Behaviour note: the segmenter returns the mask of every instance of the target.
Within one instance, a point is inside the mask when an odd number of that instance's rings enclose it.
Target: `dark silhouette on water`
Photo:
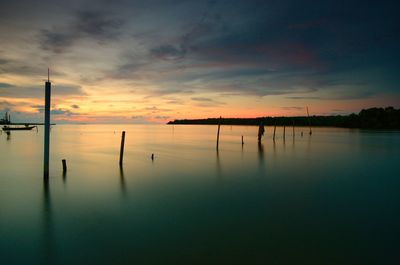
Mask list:
[[[262,143],[260,142],[258,142],[258,150],[259,164],[261,167],[264,163],[264,147]]]
[[[364,109],[359,112],[359,114],[341,115],[321,116],[314,115],[309,117],[305,116],[291,117],[269,117],[247,118],[223,118],[221,121],[219,118],[197,119],[192,119],[176,120],[168,122],[168,124],[204,124],[215,125],[221,122],[221,125],[259,125],[261,121],[267,126],[271,126],[275,125],[280,126],[284,125],[288,126],[295,122],[297,126],[309,126],[311,122],[313,127],[319,126],[330,127],[356,128],[369,129],[400,129],[400,109],[395,109],[392,107],[388,107],[384,108],[376,108]]]
[[[53,226],[52,209],[50,192],[49,179],[43,179],[43,214],[42,218],[43,222],[43,255],[42,259],[44,260],[43,264],[56,264],[55,257],[55,242],[53,230]]]
[[[258,141],[260,144],[261,140],[262,136],[263,136],[265,131],[263,122],[261,121],[259,126],[258,133]]]
[[[125,178],[123,166],[120,166],[119,169],[120,180],[120,184],[121,192],[123,197],[126,197],[127,193],[126,183]]]

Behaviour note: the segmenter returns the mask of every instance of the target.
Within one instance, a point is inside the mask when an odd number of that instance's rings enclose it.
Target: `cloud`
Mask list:
[[[203,97],[193,97],[190,99],[198,103],[195,103],[196,106],[205,107],[212,107],[226,104],[226,103],[214,100],[214,99]]]
[[[50,112],[52,116],[53,115],[62,115],[70,117],[70,116],[77,115],[77,113],[75,113],[69,110],[60,108],[52,108]],[[44,106],[42,105],[32,105],[31,108],[36,109],[39,113],[43,113],[44,111]]]
[[[304,108],[305,107],[296,106],[293,106],[289,107],[281,107],[281,109],[286,110],[303,110]]]
[[[165,120],[170,118],[170,116],[156,116],[153,118],[161,120]]]
[[[5,100],[0,100],[0,108],[1,112],[7,112],[11,110],[12,108],[16,106],[16,104]],[[1,116],[2,118],[2,114],[0,114]]]
[[[70,106],[72,107],[70,108],[79,109],[80,107],[78,105],[74,104]]]
[[[10,85],[10,86],[4,88],[0,87],[0,96],[4,97],[17,98],[44,98],[44,88],[39,86],[35,87],[23,87]],[[61,84],[52,86],[52,97],[56,98],[60,96],[85,96],[86,94],[80,86],[66,85]]]
[[[42,30],[40,33],[41,45],[42,49],[47,50],[53,51],[55,53],[62,53],[66,48],[71,46],[78,38],[78,37],[68,32],[57,32],[56,30],[50,31],[52,30]]]
[[[219,15],[212,16],[212,10],[217,1],[208,1],[204,10],[199,20],[192,25],[189,30],[179,37],[175,43],[162,44],[158,46],[154,47],[150,49],[150,54],[156,58],[169,61],[174,61],[183,59],[189,51],[190,51],[196,48],[191,46],[197,39],[206,35],[213,31],[214,28],[216,27],[215,22],[219,20]]]
[[[6,83],[0,83],[0,89],[3,88],[12,88],[16,86]]]
[[[208,102],[212,102],[213,100],[209,98],[199,97],[192,97],[191,100],[197,101]]]
[[[177,60],[181,59],[185,56],[186,52],[186,48],[181,46],[177,47],[176,47],[172,45],[168,44],[166,45],[162,45],[151,49],[150,51],[151,55],[159,59],[168,60]]]
[[[284,98],[291,99],[321,99],[321,97],[317,96],[287,96]]]
[[[72,21],[64,27],[54,28],[50,30],[46,29],[41,30],[39,34],[39,38],[42,49],[51,51],[55,53],[63,53],[66,49],[70,47],[79,40],[87,38],[89,39],[93,39],[101,43],[107,41],[117,40],[121,33],[120,30],[124,24],[124,20],[120,18],[103,11],[85,10],[76,13]]]
[[[32,60],[32,58],[25,59],[24,57],[17,59],[14,58],[12,59],[5,58],[5,59],[0,58],[0,74],[6,75],[10,74],[15,75],[21,75],[25,77],[30,76],[42,76],[46,75],[47,77],[47,72],[48,62],[44,62],[40,60]],[[61,76],[65,75],[62,72],[52,69],[51,76]],[[22,56],[23,52],[20,52],[17,57]],[[37,59],[37,57],[34,58]]]

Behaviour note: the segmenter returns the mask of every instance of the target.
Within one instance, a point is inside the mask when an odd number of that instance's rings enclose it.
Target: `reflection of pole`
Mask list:
[[[49,175],[49,155],[50,135],[50,114],[51,94],[51,83],[49,79],[49,70],[48,73],[48,80],[45,84],[45,121],[44,128],[45,126],[44,139],[44,179],[48,179]]]
[[[293,119],[293,138],[295,138],[295,122]]]
[[[283,131],[283,141],[285,141],[285,126],[284,124]]]
[[[218,152],[219,144],[219,139],[220,129],[221,121],[222,117],[220,115],[219,123],[218,123],[217,138],[216,149]]]

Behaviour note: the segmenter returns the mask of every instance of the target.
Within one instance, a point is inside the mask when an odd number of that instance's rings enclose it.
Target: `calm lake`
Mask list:
[[[400,132],[368,131],[332,128],[314,128],[311,137],[307,128],[297,128],[293,139],[292,128],[286,128],[286,140],[282,137],[283,127],[277,128],[276,142],[272,140],[273,128],[267,127],[261,146],[257,144],[257,126],[221,126],[219,153],[215,149],[217,126],[161,125],[57,125],[52,127],[51,140],[50,180],[48,184],[43,182],[43,129],[0,135],[0,264],[264,264],[397,264],[400,260]],[[123,169],[118,168],[121,130],[126,130],[125,152]],[[67,159],[68,172],[63,175],[61,159]],[[244,146],[240,143],[243,134]]]

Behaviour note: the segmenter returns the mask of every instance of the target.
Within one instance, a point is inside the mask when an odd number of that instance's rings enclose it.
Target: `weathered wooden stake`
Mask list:
[[[123,131],[122,133],[121,144],[120,151],[120,155],[119,164],[121,168],[123,164],[123,162],[124,149],[125,135],[125,131]]]
[[[242,138],[242,145],[244,145],[243,134],[241,138]]]
[[[273,137],[273,141],[275,141],[276,125],[276,123],[275,123]]]
[[[309,132],[310,136],[312,134],[311,125],[311,123],[309,113],[308,106],[306,107],[307,111],[308,119],[310,131]]]
[[[62,162],[63,172],[66,172],[67,171],[67,167],[66,160],[64,159],[62,159]]]
[[[51,83],[49,79],[49,69],[48,72],[48,81],[45,82],[45,108],[44,117],[45,121],[44,128],[45,129],[44,134],[44,178],[46,181],[49,177],[49,155],[50,135],[50,114],[51,94]]]
[[[216,149],[218,152],[219,144],[219,140],[220,128],[222,116],[221,118],[221,115],[219,121],[218,125],[217,138]]]

